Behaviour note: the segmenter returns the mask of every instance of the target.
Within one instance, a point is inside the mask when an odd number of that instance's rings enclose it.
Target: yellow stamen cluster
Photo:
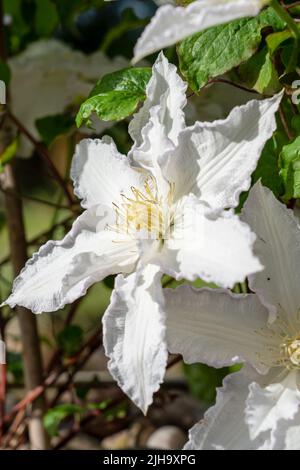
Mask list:
[[[121,233],[125,233],[134,235],[134,233],[143,231],[147,235],[152,238],[164,240],[166,232],[170,226],[174,191],[173,185],[170,185],[170,189],[167,201],[163,201],[158,192],[156,181],[153,177],[149,177],[144,186],[144,192],[134,187],[131,187],[131,197],[123,194],[121,195],[123,202],[121,205],[113,204],[116,216],[116,225],[114,229]]]
[[[292,339],[288,340],[281,345],[281,350],[286,360],[286,366],[291,369],[298,368],[300,369],[300,335],[299,337]]]
[[[282,367],[289,370],[300,369],[300,311],[292,318],[287,317],[289,321],[285,320],[284,312],[281,311],[278,318],[273,324],[258,331],[255,332],[265,338],[268,345],[265,351],[262,351],[257,354],[261,363],[268,367]]]

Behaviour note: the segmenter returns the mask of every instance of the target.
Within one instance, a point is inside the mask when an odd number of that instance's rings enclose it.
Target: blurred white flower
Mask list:
[[[226,378],[223,387],[218,392],[216,405],[207,412],[203,421],[192,428],[186,449],[217,450],[300,450],[300,271],[300,227],[292,212],[279,202],[268,189],[257,183],[251,190],[242,217],[257,234],[255,252],[265,266],[265,270],[249,277],[250,287],[255,294],[235,295],[223,290],[203,289],[198,291],[187,286],[179,287],[177,291],[166,291],[168,345],[171,352],[181,354],[187,363],[202,362],[218,367],[246,361],[248,365],[241,371]]]
[[[197,0],[185,7],[169,5],[163,5],[159,8],[149,24],[144,30],[135,47],[133,63],[135,63],[148,55],[177,43],[189,36],[213,26],[216,26],[237,19],[249,16],[256,16],[260,10],[269,1],[265,0]]]
[[[37,119],[63,113],[70,106],[88,96],[96,81],[106,74],[128,66],[127,60],[119,57],[112,60],[108,58],[101,52],[96,52],[90,55],[86,55],[79,51],[74,50],[65,44],[57,40],[41,40],[31,44],[24,52],[10,59],[9,63],[12,73],[12,79],[10,87],[12,112],[37,140],[39,136],[35,123]],[[22,137],[18,155],[28,158],[34,149],[28,139]],[[102,131],[111,124],[98,122],[97,127],[98,132]]]
[[[78,145],[71,172],[77,194],[86,210],[75,223],[70,233],[60,242],[48,242],[28,263],[15,282],[12,294],[6,302],[9,306],[22,305],[37,313],[57,310],[85,294],[89,286],[111,274],[122,273],[117,277],[110,305],[103,319],[105,350],[110,359],[109,366],[110,371],[121,387],[145,413],[153,397],[163,379],[167,357],[165,334],[165,315],[161,278],[164,272],[178,279],[194,280],[199,277],[228,288],[262,267],[251,251],[255,237],[246,224],[241,222],[231,209],[238,205],[240,192],[249,189],[251,177],[265,143],[271,136],[276,127],[275,114],[281,100],[282,94],[263,101],[251,101],[247,105],[235,108],[225,120],[212,123],[198,123],[186,128],[183,109],[186,103],[186,85],[177,74],[175,68],[161,53],[153,68],[153,74],[146,91],[147,98],[143,106],[130,122],[129,131],[134,143],[128,157],[120,154],[112,140],[106,137],[101,140],[84,140]]]

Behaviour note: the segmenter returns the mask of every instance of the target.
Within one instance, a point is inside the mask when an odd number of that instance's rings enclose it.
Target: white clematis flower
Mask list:
[[[280,203],[268,189],[257,183],[251,191],[243,213],[243,218],[257,234],[256,252],[266,268],[260,273],[250,276],[250,287],[256,294],[234,295],[226,291],[202,290],[197,291],[185,286],[166,293],[168,343],[170,351],[182,354],[186,363],[203,362],[218,367],[244,361],[249,365],[240,372],[226,378],[223,389],[218,391],[216,405],[207,412],[204,419],[191,430],[187,449],[263,450],[300,449],[300,289],[300,227],[292,212]]]
[[[229,22],[233,20],[249,16],[256,16],[264,5],[269,2],[265,0],[197,0],[185,7],[170,5],[163,5],[159,8],[149,24],[145,29],[135,46],[133,63],[135,63],[148,55],[177,43],[189,36],[204,30],[208,28]]]
[[[227,119],[213,123],[197,123],[192,127],[185,127],[183,108],[186,103],[186,85],[177,74],[174,66],[161,53],[153,68],[153,74],[147,88],[147,99],[129,125],[134,144],[128,157],[121,155],[110,138],[99,140],[84,140],[79,144],[73,161],[72,174],[76,192],[86,210],[76,222],[70,234],[61,242],[48,242],[28,263],[16,281],[12,293],[7,302],[10,306],[23,305],[37,313],[56,310],[82,296],[90,285],[114,273],[122,273],[117,277],[110,305],[104,317],[104,343],[111,373],[123,389],[145,413],[152,400],[152,396],[163,379],[167,357],[165,334],[165,315],[161,284],[162,273],[191,280],[200,277],[208,281],[214,281],[223,286],[232,286],[249,274],[259,271],[262,267],[251,251],[255,237],[247,226],[230,209],[238,204],[239,194],[250,186],[250,178],[264,145],[276,128],[275,115],[282,95],[262,101],[254,101],[233,110]]]
[[[30,45],[25,51],[9,60],[9,64],[12,73],[11,90],[11,102],[12,110],[15,115],[36,139],[40,139],[35,123],[37,119],[62,113],[76,102],[88,96],[95,82],[102,76],[106,74],[128,66],[127,60],[119,57],[112,60],[108,58],[101,52],[96,52],[90,55],[86,55],[79,51],[73,50],[65,44],[55,39],[49,40],[40,40]],[[23,157],[29,157],[34,147],[26,138],[22,138],[18,154]],[[100,133],[110,124],[104,123],[106,127],[102,124],[101,128],[96,128]]]

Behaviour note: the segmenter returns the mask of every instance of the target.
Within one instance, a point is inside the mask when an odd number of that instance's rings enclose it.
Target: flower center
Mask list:
[[[120,206],[113,203],[116,216],[116,225],[115,229],[119,232],[135,235],[138,232],[142,232],[146,238],[164,239],[171,224],[172,212],[172,207],[174,196],[174,186],[170,185],[169,193],[165,201],[159,196],[156,181],[153,177],[149,177],[144,186],[144,192],[132,186],[131,191],[132,197],[121,195],[123,202]]]
[[[268,326],[256,331],[256,334],[263,337],[266,341],[265,346],[257,355],[261,363],[269,368],[276,367],[283,367],[289,370],[298,369],[300,370],[300,311],[292,318],[287,318],[282,311],[275,322]]]
[[[283,354],[286,359],[286,360],[290,362],[290,364],[287,363],[287,367],[292,369],[296,368],[300,368],[300,336],[297,338],[285,341],[286,342],[282,343],[281,348]]]

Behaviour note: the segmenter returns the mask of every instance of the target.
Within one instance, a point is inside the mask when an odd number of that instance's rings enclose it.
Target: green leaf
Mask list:
[[[35,28],[36,32],[39,36],[49,36],[54,30],[58,24],[59,18],[55,4],[50,1],[52,0],[36,0]]]
[[[13,15],[17,15],[19,12],[21,8],[21,1],[23,0],[4,0],[3,5],[4,3],[4,10],[5,14]]]
[[[280,171],[279,162],[280,154],[284,145],[288,144],[288,139],[280,121],[278,121],[278,126],[271,139],[268,140],[263,150],[256,168],[252,176],[252,184],[255,184],[259,180],[261,180],[262,184],[270,189],[278,199],[284,194],[284,187],[282,179],[279,172]],[[236,213],[240,213],[248,197],[249,191],[241,193],[238,209],[236,209]],[[283,105],[286,105],[283,100]]]
[[[290,30],[283,30],[285,31],[277,32],[273,33],[267,36],[266,40],[269,51],[272,56],[274,53],[284,42],[292,37],[292,34]]]
[[[0,173],[4,171],[4,166],[12,160],[16,154],[18,149],[18,138],[17,138],[13,140],[13,141],[5,150],[0,156]]]
[[[277,198],[282,195],[284,191],[282,180],[279,173],[279,155],[282,147],[279,139],[279,135],[280,131],[276,131],[274,135],[266,144],[264,148],[260,158],[256,169],[253,175],[253,183],[258,182],[256,181],[261,180],[262,184],[272,190],[272,191]]]
[[[239,67],[239,76],[246,85],[262,94],[268,95],[272,95],[278,92],[282,88],[279,79],[278,74],[273,64],[271,56],[266,46],[265,47]]]
[[[296,115],[292,117],[291,121],[291,125],[292,129],[296,132],[297,135],[300,135],[300,115]]]
[[[290,73],[295,71],[296,66],[297,68],[298,60],[298,48],[296,44],[294,38],[292,43],[288,42],[285,46],[281,51],[281,60],[283,64],[286,69],[286,73]]]
[[[262,39],[262,30],[267,27],[272,27],[274,31],[282,30],[286,25],[270,7],[256,17],[239,19],[226,24],[214,27],[192,36],[181,42],[178,51],[181,71],[188,81],[191,88],[196,92],[202,87],[211,79],[227,72],[250,58],[257,51]]]
[[[12,16],[12,24],[10,28],[18,35],[18,40],[19,39],[30,31],[30,26],[26,22],[23,15],[23,10],[24,4],[22,0],[4,0],[4,10],[5,14]]]
[[[90,118],[92,113],[96,113],[99,118],[105,121],[116,120],[120,120],[134,113],[139,103],[145,99],[145,92],[147,84],[151,76],[151,68],[128,68],[104,76],[96,85],[92,91],[88,99],[82,104],[76,119],[77,126],[80,127],[83,123],[90,124]]]
[[[64,405],[59,405],[51,409],[45,414],[44,419],[44,425],[49,435],[53,437],[58,435],[60,423],[67,417],[70,416],[79,415],[83,412],[83,408],[78,405],[70,404],[62,404]]]
[[[108,399],[98,403],[88,404],[87,407],[88,410],[97,410],[104,411],[112,401],[112,399]]]
[[[298,136],[293,142],[283,147],[280,157],[280,168],[281,166],[280,174],[283,180],[285,188],[285,193],[283,198],[286,202],[293,198],[300,198],[300,136]]]
[[[200,401],[204,402],[210,406],[214,401],[216,396],[216,388],[221,386],[224,378],[230,372],[228,368],[215,369],[204,364],[190,364],[192,365],[183,364],[184,370],[191,393]]]
[[[111,408],[108,409],[110,410],[104,410],[103,409],[106,420],[106,421],[111,422],[115,420],[116,419],[123,419],[126,417],[127,411],[127,406],[128,406],[126,402],[121,402],[121,403]]]
[[[44,143],[49,147],[53,143],[55,139],[62,135],[68,134],[72,129],[75,125],[74,120],[70,115],[57,115],[53,116],[50,116],[36,120],[36,126],[41,137]]]
[[[57,335],[57,342],[59,346],[67,357],[72,357],[79,349],[82,344],[83,340],[83,331],[81,327],[76,325],[69,325],[62,331]]]

